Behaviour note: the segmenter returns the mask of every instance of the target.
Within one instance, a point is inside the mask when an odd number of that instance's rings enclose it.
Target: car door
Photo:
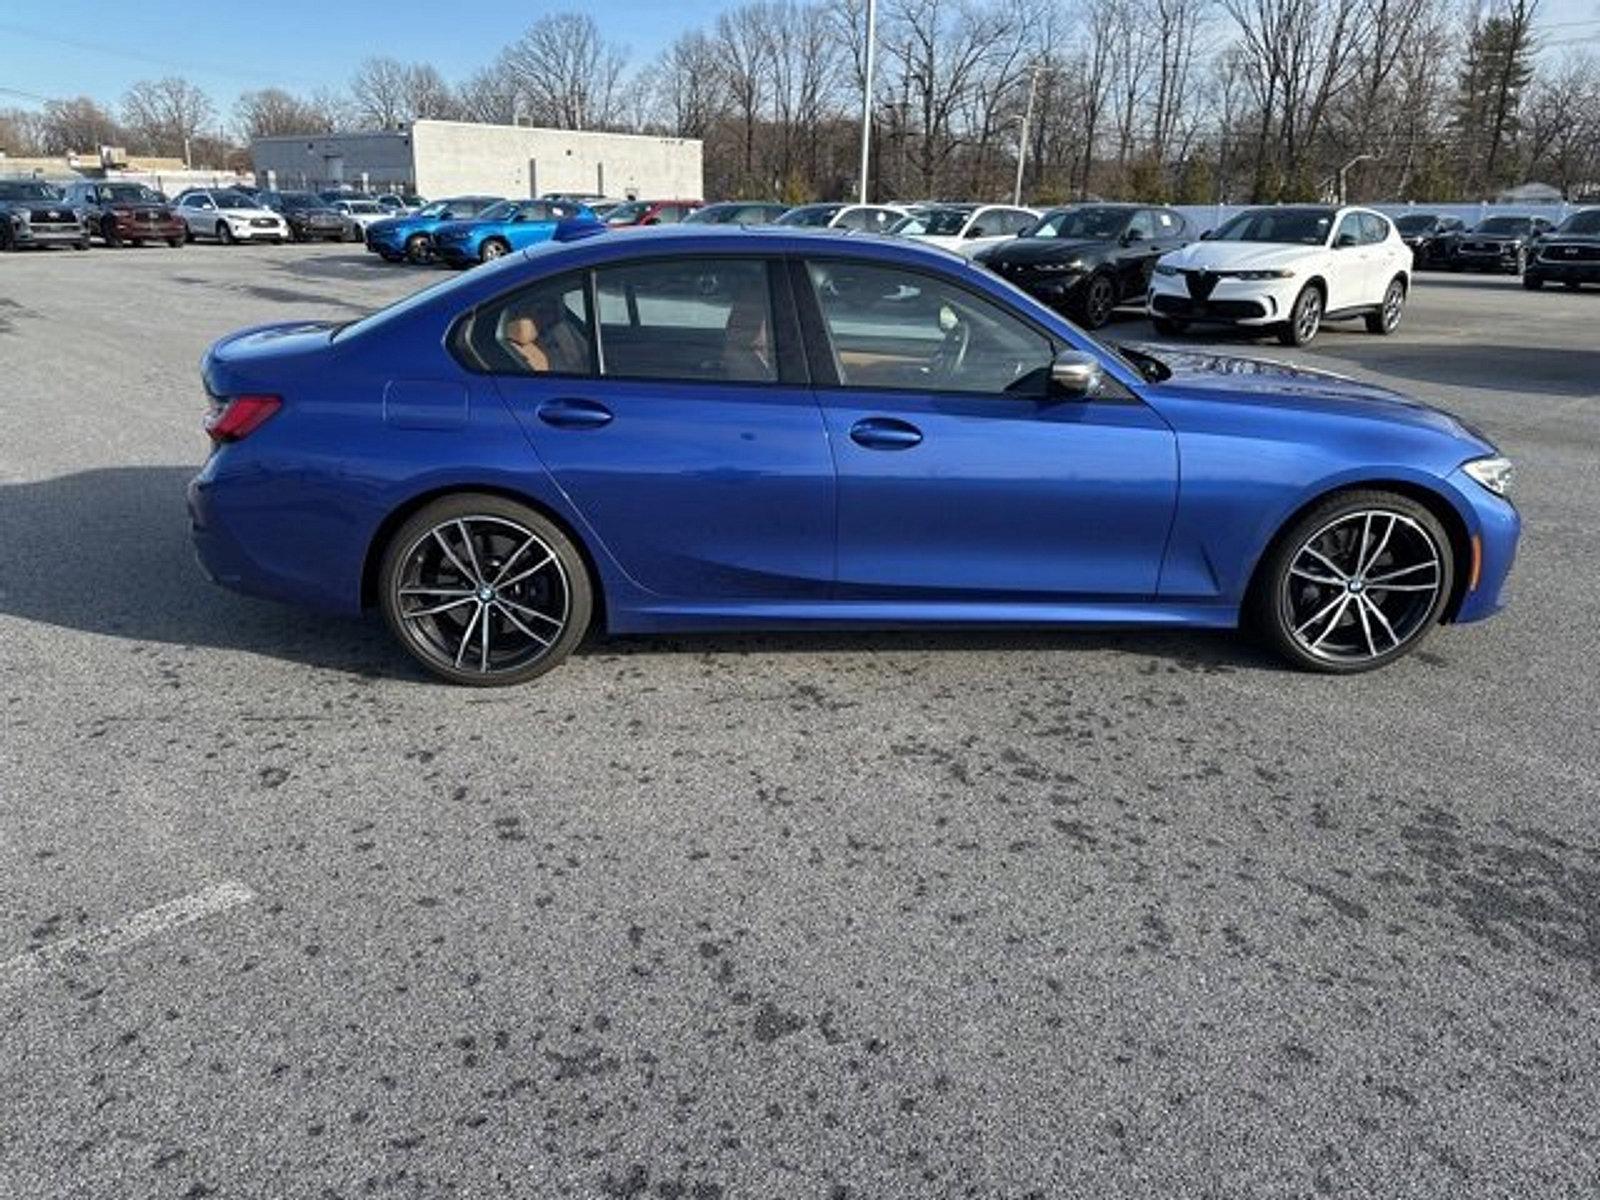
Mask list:
[[[1391,280],[1411,267],[1411,255],[1408,247],[1397,237],[1391,237],[1391,225],[1388,219],[1375,212],[1359,213],[1366,251],[1370,254],[1367,282],[1367,303],[1381,303]]]
[[[215,232],[215,207],[208,194],[192,193],[182,199],[179,210],[191,234],[198,235],[209,235]]]
[[[526,287],[477,314],[471,339],[544,466],[635,583],[665,597],[731,600],[826,598],[833,582],[835,473],[821,414],[807,382],[784,277],[759,256],[636,259]]]
[[[1122,245],[1116,250],[1114,260],[1118,283],[1118,300],[1122,301],[1145,294],[1156,262],[1163,252],[1159,245],[1156,213],[1149,209],[1139,209],[1132,214],[1122,235]]]
[[[1326,308],[1329,313],[1376,302],[1371,299],[1373,268],[1373,247],[1364,240],[1366,235],[1359,212],[1349,211],[1344,214],[1333,232],[1326,274],[1328,289]]]
[[[837,596],[846,599],[914,598],[953,601],[1036,601],[1153,596],[1176,499],[1177,465],[1175,435],[1157,414],[1114,381],[1094,400],[1052,395],[1047,381],[1057,344],[1045,331],[994,300],[948,278],[909,268],[818,256],[796,267],[794,281],[813,354],[811,364],[838,471]]]

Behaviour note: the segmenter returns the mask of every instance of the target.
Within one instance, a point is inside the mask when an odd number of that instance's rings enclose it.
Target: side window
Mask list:
[[[1054,348],[1047,338],[997,306],[961,288],[922,274],[862,263],[811,262],[807,268],[828,337],[838,378],[841,385],[994,394],[1040,395],[1046,388]]]
[[[755,259],[648,260],[598,269],[595,274],[604,376],[737,383],[763,383],[777,381],[772,302],[766,263]]]
[[[996,230],[996,234],[1015,235],[1038,219],[1032,214],[1022,210],[1009,210],[1002,214]]]
[[[1359,213],[1349,213],[1339,222],[1333,243],[1336,248],[1343,245],[1360,245],[1363,239]]]
[[[1154,214],[1156,219],[1158,236],[1163,239],[1177,238],[1183,235],[1183,221],[1180,215],[1169,210],[1160,210]]]
[[[1156,227],[1155,214],[1150,210],[1138,210],[1131,218],[1126,231],[1131,240],[1137,239],[1147,241],[1153,241],[1156,236]]]
[[[492,302],[479,310],[473,321],[470,336],[471,347],[479,361],[497,374],[527,374],[592,375],[591,324],[583,274],[571,273],[536,283]]]
[[[871,210],[862,208],[855,208],[844,211],[837,219],[834,228],[858,231],[866,230]]]
[[[1366,213],[1359,214],[1364,235],[1363,242],[1373,244],[1377,244],[1387,240],[1389,233],[1389,222],[1380,215]]]

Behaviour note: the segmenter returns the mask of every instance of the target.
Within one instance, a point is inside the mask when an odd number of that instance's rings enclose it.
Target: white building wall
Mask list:
[[[701,199],[703,190],[702,144],[699,140],[426,120],[415,122],[410,131],[417,192],[429,198],[461,194],[490,194],[518,198],[553,192],[601,193],[608,196],[671,199]]]
[[[259,185],[285,190],[314,189],[343,185],[360,190],[388,191],[415,186],[411,136],[405,131],[278,136],[252,139],[251,148],[252,163]]]

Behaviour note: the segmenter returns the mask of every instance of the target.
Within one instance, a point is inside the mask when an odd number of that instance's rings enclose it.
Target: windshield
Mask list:
[[[639,220],[645,213],[649,206],[647,202],[639,201],[633,201],[619,205],[606,214],[605,221],[609,224],[627,224]]]
[[[218,192],[213,194],[213,200],[219,208],[233,210],[258,208],[257,202],[250,197],[238,192]]]
[[[101,187],[102,194],[109,200],[115,202],[162,203],[162,197],[152,189],[142,184],[112,184]]]
[[[1436,216],[1424,214],[1420,215],[1409,215],[1399,218],[1395,222],[1397,229],[1402,233],[1424,233],[1430,231],[1437,220]]]
[[[282,193],[279,198],[284,209],[293,210],[311,209],[324,207],[325,202],[318,197],[305,193]]]
[[[824,227],[842,210],[843,205],[808,205],[790,210],[778,218],[776,223],[782,225],[809,227]]]
[[[449,204],[445,201],[436,201],[420,209],[416,215],[422,217],[435,217],[445,215]]]
[[[1052,211],[1044,215],[1039,222],[1023,233],[1025,237],[1082,239],[1091,240],[1110,240],[1119,236],[1131,213],[1130,209],[1111,207],[1076,207]]]
[[[695,211],[684,218],[684,224],[710,224],[731,223],[740,210],[737,204],[714,204]]]
[[[1600,207],[1572,214],[1558,227],[1557,232],[1564,234],[1600,234]]]
[[[1474,232],[1512,234],[1528,233],[1532,227],[1532,219],[1527,217],[1511,217],[1501,216],[1486,219],[1476,226]]]
[[[512,219],[518,212],[518,204],[508,201],[499,201],[478,212],[474,219],[492,221],[502,221]]]
[[[1214,240],[1311,245],[1325,245],[1336,211],[1330,208],[1284,208],[1254,210],[1237,215],[1218,229],[1213,236]]]
[[[352,213],[367,214],[380,213],[384,210],[376,203],[369,201],[343,201],[342,203],[347,211]]]
[[[893,225],[888,232],[918,236],[957,236],[971,218],[973,210],[961,208],[932,208],[919,211]]]
[[[31,200],[56,201],[63,198],[60,190],[46,183],[13,181],[0,181],[0,200]]]

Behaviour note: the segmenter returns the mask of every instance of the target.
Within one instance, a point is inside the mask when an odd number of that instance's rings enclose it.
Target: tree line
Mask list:
[[[1455,0],[916,0],[880,0],[874,89],[874,196],[1002,198],[1010,193],[1025,138],[1024,197],[1039,204],[1095,196],[1196,203],[1321,199],[1477,200],[1531,179],[1551,183],[1572,199],[1600,189],[1600,63],[1582,44],[1600,36],[1600,21],[1569,23],[1570,38],[1540,26],[1537,0],[1489,0],[1463,12]],[[423,117],[647,133],[703,139],[707,195],[801,200],[854,194],[865,61],[865,0],[751,0],[680,36],[651,61],[637,62],[588,15],[560,13],[538,19],[472,77],[452,84],[431,65],[378,57],[362,61],[345,88],[303,95],[272,87],[240,95],[225,130],[210,98],[187,81],[170,78],[136,84],[113,112],[86,96],[51,102],[38,112],[0,111],[0,150],[55,154],[113,143],[143,154],[190,155],[214,165],[239,165],[250,137],[400,126]]]

